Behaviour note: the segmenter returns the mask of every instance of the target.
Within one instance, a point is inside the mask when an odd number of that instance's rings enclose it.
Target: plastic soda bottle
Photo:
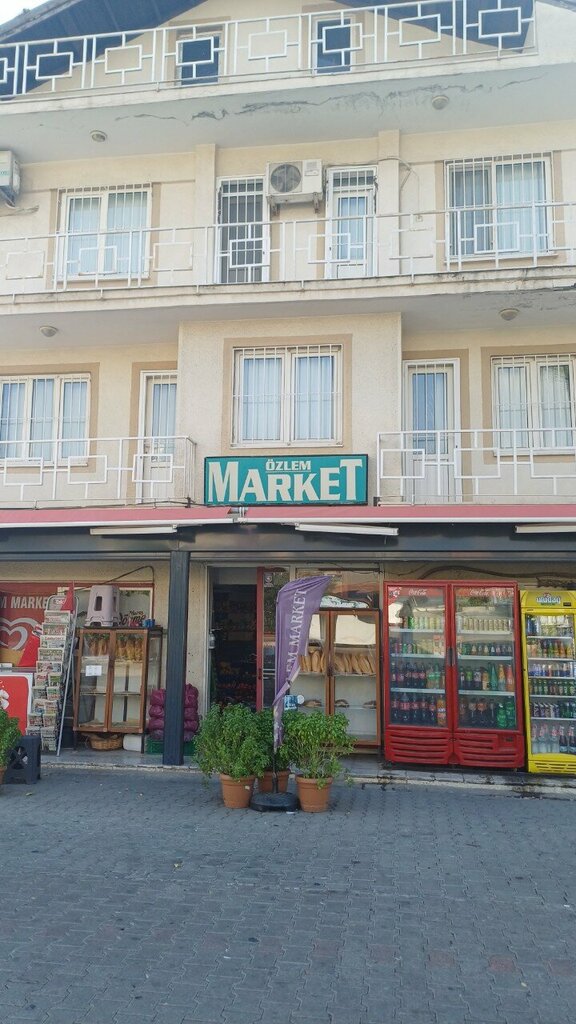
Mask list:
[[[540,752],[540,743],[538,733],[538,726],[534,723],[531,729],[531,750],[533,754]]]
[[[551,730],[550,737],[550,753],[558,753],[559,749],[559,739],[558,732],[555,725],[553,725]]]
[[[559,753],[566,755],[568,751],[568,746],[567,737],[564,731],[564,726],[559,726],[559,735],[558,739],[559,749]]]
[[[516,719],[515,704],[514,700],[508,699],[505,706],[507,723],[507,727],[511,729],[516,728]]]
[[[568,747],[568,754],[572,756],[576,756],[576,733],[573,725],[569,727],[567,743]]]
[[[490,690],[494,691],[498,690],[498,675],[494,664],[492,664],[490,672]]]
[[[446,703],[444,697],[440,696],[437,701],[436,710],[437,724],[440,726],[446,726],[447,722],[446,707]]]
[[[498,728],[506,729],[507,725],[507,720],[506,711],[503,703],[499,703],[497,708],[496,715],[496,724]]]

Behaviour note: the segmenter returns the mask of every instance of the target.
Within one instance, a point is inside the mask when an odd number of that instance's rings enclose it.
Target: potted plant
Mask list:
[[[18,743],[21,737],[21,733],[17,719],[9,716],[5,709],[0,706],[0,783],[2,783],[5,770],[8,764],[10,752]]]
[[[353,743],[348,734],[348,720],[343,713],[328,715],[320,711],[315,711],[310,714],[299,712],[286,721],[285,743],[290,760],[297,769],[296,780],[298,795],[302,811],[318,812],[327,810],[332,782],[335,777],[344,771],[340,758],[351,753],[353,749]]]
[[[219,774],[224,805],[230,808],[243,808],[249,805],[256,775],[262,775],[267,765],[267,754],[259,733],[255,712],[240,703],[223,707],[213,705],[204,718],[197,736],[196,758],[201,769],[205,775]]]
[[[288,781],[290,773],[290,753],[286,742],[280,744],[275,754],[273,750],[273,713],[271,708],[266,708],[256,713],[257,726],[261,741],[267,755],[267,766],[263,774],[258,777],[258,787],[260,792],[273,792],[273,775],[275,766],[278,783],[278,792],[287,792]],[[285,730],[290,718],[298,712],[289,711],[283,713],[283,721]]]

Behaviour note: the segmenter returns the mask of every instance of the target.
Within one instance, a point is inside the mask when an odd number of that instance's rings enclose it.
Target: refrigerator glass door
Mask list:
[[[458,721],[460,728],[517,729],[516,687],[516,660],[514,622],[515,590],[509,587],[462,586],[454,588],[456,629],[456,674],[458,694]]]
[[[391,586],[388,590],[388,698],[389,720],[391,724],[434,727],[447,727],[446,676],[446,614],[445,591],[439,587],[407,586]]]
[[[326,616],[319,614],[312,616],[307,653],[300,658],[300,672],[291,689],[303,697],[303,704],[298,708],[302,711],[308,712],[320,710],[327,713],[326,700],[326,686],[328,659],[328,638],[327,634],[328,622]]]
[[[371,613],[358,613],[353,614],[333,613],[334,642],[331,667],[334,679],[334,711],[344,713],[349,723],[349,733],[358,741],[376,742],[378,738],[377,717],[377,618]]]
[[[525,617],[525,637],[530,713],[530,745],[532,754],[551,754],[576,755],[576,675],[574,625],[574,614],[548,614],[528,613]]]

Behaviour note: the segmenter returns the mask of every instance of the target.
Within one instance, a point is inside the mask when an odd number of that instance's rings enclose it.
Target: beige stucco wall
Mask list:
[[[343,418],[344,432],[343,445],[337,449],[322,447],[321,452],[342,451],[368,453],[370,457],[369,495],[375,493],[374,459],[376,436],[384,416],[390,422],[399,422],[400,412],[401,328],[399,315],[379,316],[297,318],[290,320],[247,321],[199,323],[188,322],[181,324],[179,354],[179,389],[177,431],[191,434],[197,444],[198,493],[202,493],[202,470],[204,458],[211,455],[232,453],[230,419],[232,404],[232,364],[230,353],[233,348],[274,345],[317,344],[341,344],[343,351]],[[238,452],[242,454],[262,454],[262,448],[252,449],[243,446]],[[292,446],[288,450],[314,452],[313,446]],[[265,451],[287,451],[285,446],[267,446]]]

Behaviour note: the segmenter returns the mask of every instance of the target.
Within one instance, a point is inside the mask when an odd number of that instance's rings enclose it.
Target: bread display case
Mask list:
[[[319,709],[327,713],[343,712],[348,720],[350,733],[358,747],[378,747],[381,741],[380,718],[380,686],[378,629],[379,615],[378,611],[326,610],[312,617],[307,654],[301,657],[300,672],[292,687],[292,692],[301,694],[304,699],[300,707],[304,713]]]
[[[162,629],[83,628],[79,630],[74,708],[74,733],[97,733],[144,734],[147,689],[160,686]]]

